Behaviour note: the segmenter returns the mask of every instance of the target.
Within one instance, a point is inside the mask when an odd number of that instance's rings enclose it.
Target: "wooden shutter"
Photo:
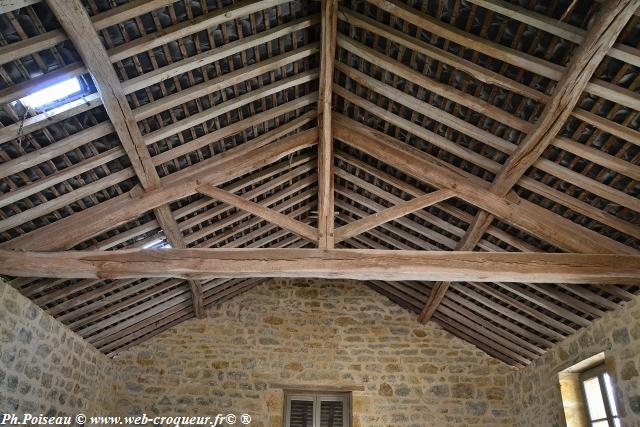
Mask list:
[[[287,395],[286,402],[285,427],[349,427],[350,411],[350,400],[348,394],[308,393],[299,394],[295,394]]]
[[[344,427],[344,418],[345,402],[342,400],[320,400],[320,414],[319,418],[320,422],[320,427]]]
[[[294,400],[292,399],[290,403],[289,422],[289,427],[314,427],[313,419],[314,417],[314,400]]]

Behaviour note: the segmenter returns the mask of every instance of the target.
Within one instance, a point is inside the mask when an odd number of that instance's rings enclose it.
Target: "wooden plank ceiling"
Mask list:
[[[574,1],[437,0],[247,1],[211,0],[14,0],[0,8],[0,249],[43,251],[171,248],[371,249],[423,251],[535,252],[638,255],[640,248],[640,0]],[[640,285],[542,283],[525,282],[367,281],[367,285],[413,312],[421,322],[430,320],[510,365],[525,366],[553,345],[640,292]],[[108,355],[117,353],[256,286],[265,278],[186,278],[157,277],[97,280],[10,276],[10,284]],[[78,77],[83,92],[46,109],[25,108],[20,98],[70,77]]]

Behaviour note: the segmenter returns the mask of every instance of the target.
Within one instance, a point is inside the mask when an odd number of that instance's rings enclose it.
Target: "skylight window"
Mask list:
[[[161,239],[155,239],[142,246],[142,249],[171,249],[172,247],[168,242],[162,243],[164,241]]]
[[[148,249],[152,248],[162,242],[162,240],[160,239],[155,239],[142,246],[142,249]]]
[[[20,99],[20,101],[25,107],[29,107],[33,109],[37,109],[43,106],[51,104],[57,101],[60,101],[69,97],[81,93],[82,88],[77,77],[74,77],[58,83],[45,88]]]

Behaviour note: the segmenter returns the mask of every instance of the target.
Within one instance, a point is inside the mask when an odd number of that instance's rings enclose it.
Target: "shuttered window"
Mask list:
[[[287,395],[286,404],[285,427],[349,427],[350,412],[349,398],[349,394],[304,393],[304,394],[293,393]]]

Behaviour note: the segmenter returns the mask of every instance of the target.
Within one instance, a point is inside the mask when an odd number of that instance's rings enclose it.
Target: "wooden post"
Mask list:
[[[324,249],[330,249],[334,247],[334,196],[332,116],[332,100],[333,72],[335,59],[337,24],[337,0],[322,0],[321,34],[321,54],[320,89],[318,104],[318,130],[319,134],[318,179],[318,247]]]

